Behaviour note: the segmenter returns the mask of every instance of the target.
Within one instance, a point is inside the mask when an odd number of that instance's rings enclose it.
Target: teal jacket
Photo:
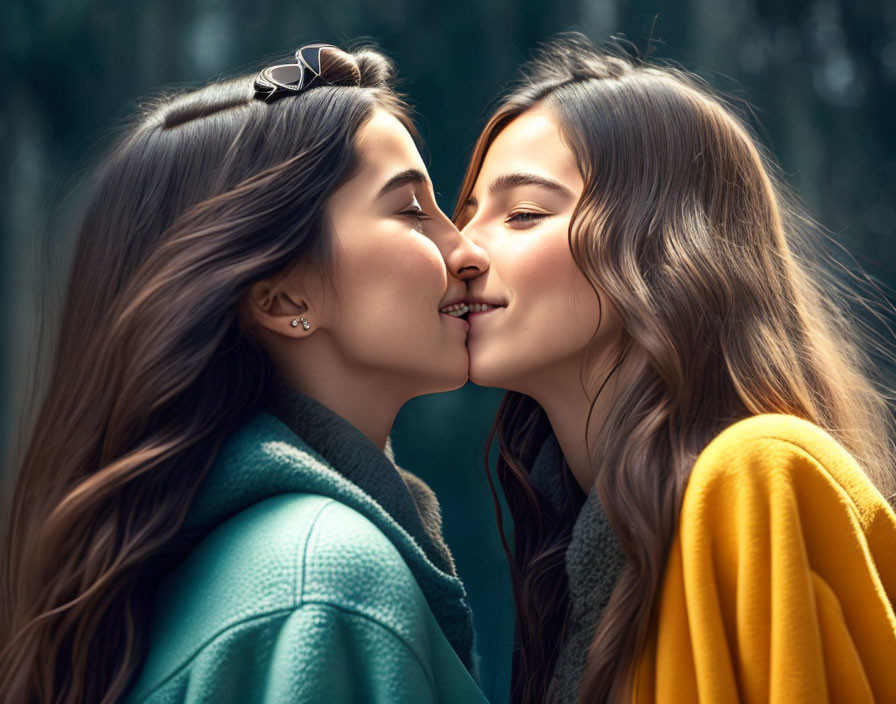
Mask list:
[[[307,397],[284,388],[266,408],[226,440],[190,509],[182,536],[196,546],[157,589],[147,655],[124,701],[134,704],[344,702],[436,702],[472,704],[486,701],[477,685],[472,616],[450,555],[442,540],[438,503],[423,482],[398,467],[348,422]]]

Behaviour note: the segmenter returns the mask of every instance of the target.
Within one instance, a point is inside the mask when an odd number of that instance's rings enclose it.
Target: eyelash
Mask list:
[[[401,215],[415,218],[416,222],[414,229],[418,232],[423,232],[423,222],[429,219],[429,216],[421,208],[417,207],[417,208],[403,211],[399,213]]]
[[[545,213],[541,213],[528,211],[522,211],[513,213],[506,219],[506,223],[531,224],[536,223],[549,216]]]

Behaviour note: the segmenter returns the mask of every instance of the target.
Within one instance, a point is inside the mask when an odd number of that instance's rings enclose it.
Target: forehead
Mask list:
[[[385,174],[391,175],[399,171],[414,168],[426,173],[425,166],[411,135],[402,123],[393,115],[381,109],[377,109],[358,134],[356,143],[362,166],[360,175],[375,179]]]
[[[522,114],[507,125],[498,135],[488,149],[479,174],[478,183],[486,183],[505,173],[531,173],[555,180],[571,187],[581,183],[581,177],[572,152],[563,141],[559,125],[552,113],[545,108],[536,108]]]

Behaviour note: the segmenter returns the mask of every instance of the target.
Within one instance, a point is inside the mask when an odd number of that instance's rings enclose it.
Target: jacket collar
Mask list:
[[[311,447],[332,467],[376,501],[421,547],[431,562],[448,574],[456,574],[453,559],[441,533],[441,514],[434,492],[420,479],[396,465],[389,440],[383,452],[352,424],[319,402],[286,386],[280,386],[265,403],[265,410],[280,420]]]
[[[424,507],[425,525],[413,497],[433,492],[416,477],[411,490],[394,463],[354,426],[312,398],[287,389],[278,391],[257,414],[226,439],[192,503],[184,527],[192,535],[203,534],[247,507],[276,495],[294,492],[313,493],[333,498],[358,511],[374,523],[398,549],[418,583],[444,633],[463,663],[475,674],[472,615],[462,582],[456,577],[448,548],[426,531],[435,523],[432,506]]]

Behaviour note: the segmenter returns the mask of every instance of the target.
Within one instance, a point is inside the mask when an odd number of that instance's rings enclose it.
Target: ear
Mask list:
[[[306,295],[291,277],[271,278],[254,283],[243,298],[241,316],[250,331],[257,332],[270,331],[280,336],[298,339],[307,337],[315,332],[314,313]]]

